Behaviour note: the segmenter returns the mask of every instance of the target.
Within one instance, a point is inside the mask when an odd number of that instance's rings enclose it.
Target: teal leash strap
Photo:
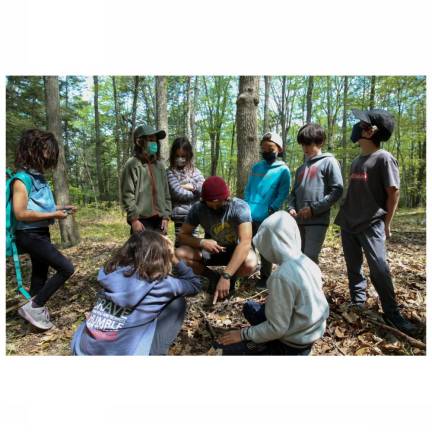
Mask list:
[[[14,241],[12,240],[11,245],[12,243],[13,258],[15,267],[16,279],[18,287],[18,291],[28,300],[32,299],[31,298],[30,294],[24,289],[22,281],[22,277],[20,265],[19,257],[16,245]]]

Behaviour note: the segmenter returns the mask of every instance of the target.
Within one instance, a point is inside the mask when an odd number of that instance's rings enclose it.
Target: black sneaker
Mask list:
[[[358,313],[365,311],[366,307],[365,303],[363,302],[355,302],[351,301],[347,306],[348,310],[351,310]]]
[[[261,278],[257,280],[255,287],[259,290],[263,290],[267,288],[267,283],[268,277],[261,277]]]
[[[399,313],[391,315],[384,315],[383,318],[386,323],[391,326],[395,328],[408,335],[413,336],[417,333],[417,327],[412,323],[406,319]]]

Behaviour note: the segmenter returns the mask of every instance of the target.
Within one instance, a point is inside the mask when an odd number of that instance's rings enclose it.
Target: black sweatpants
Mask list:
[[[30,296],[35,297],[33,300],[36,305],[43,307],[48,300],[64,283],[74,272],[74,267],[70,260],[60,253],[57,249],[51,242],[50,237],[49,228],[38,228],[40,229],[18,230],[15,234],[17,247],[21,253],[29,253],[32,264],[32,270],[30,292]],[[54,268],[57,272],[48,280],[48,271],[49,267]]]

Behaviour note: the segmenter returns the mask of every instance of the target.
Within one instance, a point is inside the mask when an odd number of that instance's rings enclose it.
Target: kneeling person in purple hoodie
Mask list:
[[[223,348],[223,355],[308,355],[314,342],[324,335],[329,309],[322,287],[321,269],[301,251],[301,240],[299,230],[293,218],[283,211],[278,211],[264,220],[253,240],[254,245],[267,260],[279,266],[268,279],[267,284],[269,295],[265,304],[249,301],[244,304],[243,311],[245,317],[251,325],[240,330],[232,330],[219,338],[216,348]]]
[[[190,268],[176,258],[172,242],[156,231],[147,230],[134,233],[99,272],[98,279],[103,288],[90,314],[77,330],[71,344],[74,355],[165,355],[179,332],[183,323],[186,307],[184,296],[197,294],[200,288],[200,280]],[[174,267],[176,276],[170,274]]]
[[[297,140],[302,147],[305,157],[305,162],[296,171],[294,185],[288,201],[288,211],[297,221],[300,231],[302,242],[302,251],[318,265],[318,259],[330,221],[330,209],[341,197],[343,193],[343,180],[339,163],[331,153],[322,153],[321,148],[325,141],[326,137],[325,131],[320,125],[311,123],[304,126],[298,131]]]

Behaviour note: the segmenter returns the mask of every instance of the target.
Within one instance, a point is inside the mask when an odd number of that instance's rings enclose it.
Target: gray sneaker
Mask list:
[[[29,322],[34,326],[39,329],[44,330],[48,330],[52,328],[54,324],[50,320],[48,309],[44,305],[44,307],[32,307],[32,302],[31,300],[18,309],[18,314]]]

